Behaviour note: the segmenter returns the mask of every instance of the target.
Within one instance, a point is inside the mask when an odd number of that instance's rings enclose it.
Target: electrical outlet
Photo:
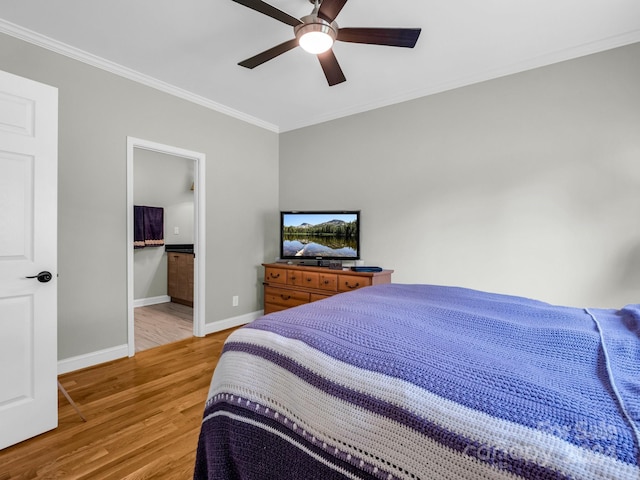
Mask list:
[[[176,226],[174,228],[174,233],[175,235],[179,235],[179,228],[180,227]]]
[[[239,298],[237,295],[232,297],[232,305],[233,307],[237,307],[239,304]]]

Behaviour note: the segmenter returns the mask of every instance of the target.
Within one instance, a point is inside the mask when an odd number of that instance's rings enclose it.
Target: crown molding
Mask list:
[[[0,32],[73,59],[166,93],[218,112],[279,134],[278,126],[213,101],[157,79],[84,51],[4,20],[0,18]]]

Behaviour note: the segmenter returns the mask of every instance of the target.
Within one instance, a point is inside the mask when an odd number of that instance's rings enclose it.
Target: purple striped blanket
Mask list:
[[[389,284],[365,288],[266,316],[230,334],[212,380],[201,428],[194,478],[222,480],[341,479],[425,480],[430,479],[640,479],[640,304],[614,310],[560,307],[529,299],[443,286]]]

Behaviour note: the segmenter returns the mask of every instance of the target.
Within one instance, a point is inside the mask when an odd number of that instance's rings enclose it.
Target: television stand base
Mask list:
[[[330,263],[335,261],[319,259],[308,259],[304,260],[292,260],[286,263],[293,265],[302,266],[326,267],[330,267]]]

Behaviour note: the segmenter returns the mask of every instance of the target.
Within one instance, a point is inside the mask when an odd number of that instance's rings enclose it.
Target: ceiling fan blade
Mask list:
[[[330,23],[334,21],[348,0],[322,0],[317,15],[324,20]]]
[[[337,60],[333,51],[331,49],[321,54],[317,55],[329,85],[332,86],[346,81],[346,79]]]
[[[260,0],[233,0],[233,1],[280,21],[294,27],[302,23],[299,19],[295,18],[280,10]]]
[[[294,38],[256,55],[243,61],[238,63],[238,65],[251,69],[252,69],[284,53],[298,46],[298,41]]]
[[[413,48],[417,41],[421,31],[421,28],[340,28],[337,36],[337,40],[347,42],[393,46]]]

